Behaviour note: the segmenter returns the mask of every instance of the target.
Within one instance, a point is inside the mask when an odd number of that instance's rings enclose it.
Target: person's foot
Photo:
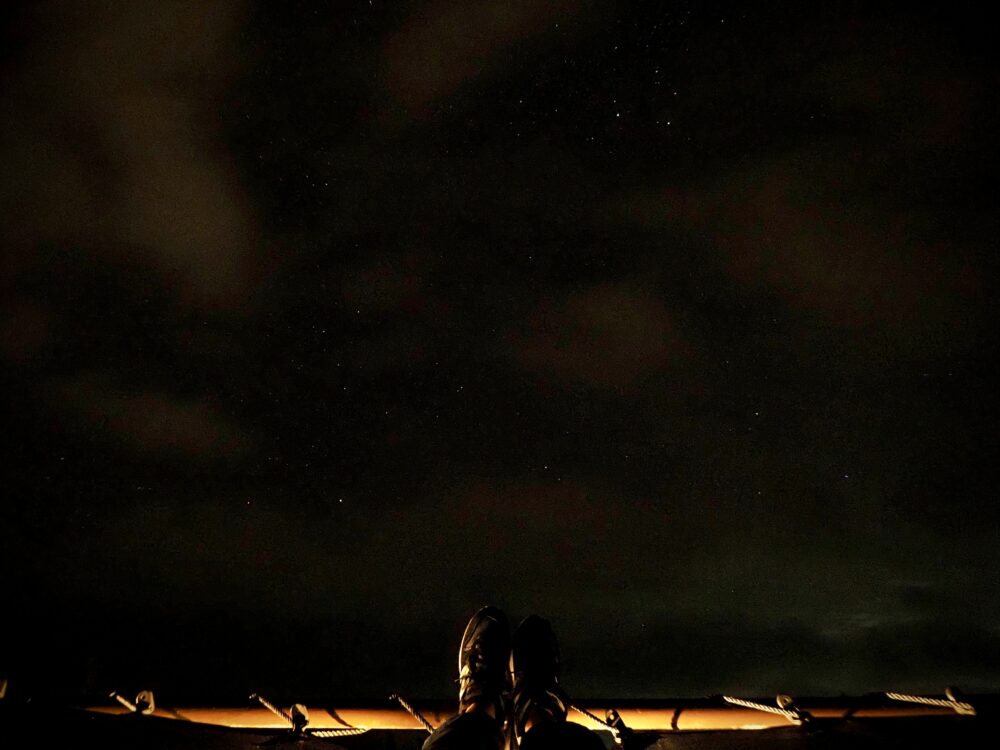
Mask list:
[[[476,711],[487,712],[502,722],[505,718],[504,700],[509,688],[509,678],[507,663],[510,646],[509,626],[506,616],[499,608],[487,606],[481,609],[470,619],[464,632],[459,652],[459,712]]]
[[[569,699],[558,683],[560,672],[558,643],[549,622],[535,615],[531,615],[520,624],[513,635],[510,658],[510,669],[513,681],[512,713],[514,728],[518,739],[535,724],[565,720]]]

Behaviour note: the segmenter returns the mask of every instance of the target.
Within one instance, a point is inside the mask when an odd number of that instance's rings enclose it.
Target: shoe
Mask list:
[[[512,706],[513,727],[518,741],[525,732],[529,721],[534,725],[550,721],[565,721],[570,700],[559,685],[560,665],[558,643],[549,621],[532,614],[518,626],[512,638],[510,661],[513,685]]]
[[[459,652],[459,711],[463,713],[474,708],[493,707],[498,721],[503,722],[505,718],[505,701],[509,688],[509,676],[507,662],[510,649],[509,625],[505,614],[497,608],[488,606],[481,609],[470,619],[463,635]]]

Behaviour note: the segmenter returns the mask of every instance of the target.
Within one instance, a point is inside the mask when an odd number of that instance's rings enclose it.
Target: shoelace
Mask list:
[[[494,705],[495,712],[497,717],[503,717],[505,713],[506,698],[504,684],[505,670],[496,671],[491,669],[489,664],[481,647],[477,643],[467,653],[466,659],[459,677],[459,693],[460,703],[472,702],[495,690],[497,694]]]

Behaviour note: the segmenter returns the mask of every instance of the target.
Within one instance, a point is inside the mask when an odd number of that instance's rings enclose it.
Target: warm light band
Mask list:
[[[609,702],[579,703],[580,707],[598,716],[604,716],[607,709],[615,708],[629,729],[646,731],[749,730],[792,726],[785,716],[737,706],[710,706],[648,701],[639,706],[615,705]],[[308,707],[309,729],[363,728],[398,730],[425,730],[416,719],[400,707],[348,707],[338,708]],[[170,709],[157,708],[153,715],[164,718],[235,728],[286,729],[287,725],[261,705],[235,708],[194,707]],[[889,705],[868,705],[862,700],[853,704],[833,701],[825,704],[804,702],[798,705],[816,719],[866,719],[909,718],[925,716],[959,716],[948,707],[907,704]],[[420,710],[433,726],[438,726],[454,713],[444,708],[437,710],[418,704]],[[607,729],[587,716],[572,712],[568,719],[596,730]],[[88,711],[105,714],[124,714],[129,712],[119,705],[86,707]]]

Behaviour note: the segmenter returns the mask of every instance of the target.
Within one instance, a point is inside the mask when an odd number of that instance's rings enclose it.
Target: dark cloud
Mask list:
[[[513,343],[515,361],[527,369],[555,379],[597,387],[629,388],[636,385],[646,376],[669,367],[671,361],[687,359],[687,346],[679,337],[673,317],[661,298],[637,285],[604,285],[571,293],[563,299],[544,301],[531,316],[524,333],[516,336]]]
[[[0,336],[0,344],[4,357],[18,364],[26,365],[41,351],[50,338],[51,316],[41,305],[34,301],[23,299],[15,299],[9,305],[4,316]]]
[[[102,256],[152,265],[172,278],[179,291],[195,305],[240,305],[254,274],[254,216],[233,161],[221,142],[221,134],[208,125],[225,85],[232,80],[238,53],[233,36],[242,19],[241,4],[226,0],[150,8],[127,3],[72,3],[24,14],[35,33],[22,61],[5,86],[4,109],[17,115],[4,120],[4,159],[12,168],[4,171],[3,188],[6,241],[18,257],[13,270],[16,274],[37,245],[47,243],[87,247]]]
[[[400,28],[387,36],[382,47],[386,70],[387,90],[400,106],[412,115],[426,115],[426,107],[451,94],[467,81],[502,70],[504,62],[518,43],[548,31],[563,21],[564,28],[576,29],[575,18],[582,5],[576,0],[561,0],[555,3],[538,4],[529,0],[517,0],[498,6],[473,6],[452,0],[438,0],[415,8],[415,12],[403,22]]]
[[[114,377],[106,373],[87,373],[69,381],[52,383],[49,388],[58,407],[85,420],[93,428],[108,429],[130,446],[140,451],[160,455],[176,455],[191,459],[214,461],[242,456],[249,451],[249,438],[222,413],[218,406],[207,399],[186,399],[149,391],[135,393],[114,384]]]
[[[881,194],[870,185],[874,169],[869,163],[862,172],[838,150],[789,154],[726,175],[724,184],[688,195],[668,192],[659,197],[659,207],[649,199],[643,202],[665,222],[707,237],[723,269],[738,281],[779,296],[784,303],[801,311],[819,313],[838,326],[875,327],[890,334],[921,338],[930,321],[949,315],[958,322],[967,308],[976,304],[971,297],[981,293],[981,270],[975,267],[973,251],[939,236],[914,206],[872,212]]]

